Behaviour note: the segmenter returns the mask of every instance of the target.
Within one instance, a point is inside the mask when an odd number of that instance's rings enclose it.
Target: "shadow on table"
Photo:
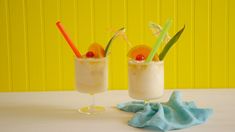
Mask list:
[[[61,106],[41,105],[36,105],[28,104],[26,105],[16,105],[14,106],[10,105],[0,106],[0,117],[11,118],[26,118],[41,119],[60,120],[98,120],[102,119],[109,120],[118,120],[126,124],[128,120],[132,117],[132,114],[120,111],[114,107],[106,107],[106,111],[105,112],[94,115],[87,115],[79,113],[76,108],[68,108]]]
[[[10,105],[0,106],[0,117],[4,119],[10,120],[12,119],[13,120],[17,118],[18,120],[23,119],[31,120],[36,120],[57,121],[78,121],[82,121],[92,123],[93,121],[96,122],[98,121],[101,122],[105,120],[105,122],[114,120],[121,124],[128,125],[128,120],[130,120],[133,115],[133,113],[124,112],[117,109],[116,108],[115,106],[107,107],[105,112],[94,115],[87,115],[79,113],[77,109],[75,108],[67,108],[63,106],[42,105],[36,105],[28,104],[26,105],[16,105],[14,106]],[[143,131],[143,129],[133,128],[131,128],[135,131]],[[151,131],[155,131],[156,132],[156,130],[152,130],[147,128],[146,130],[149,132]]]

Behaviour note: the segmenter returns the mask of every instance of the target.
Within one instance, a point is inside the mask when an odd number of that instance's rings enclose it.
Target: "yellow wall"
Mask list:
[[[171,35],[178,30],[185,24],[186,29],[176,46],[173,48],[165,59],[165,84],[166,88],[229,88],[235,87],[235,24],[235,0],[0,0],[0,91],[30,91],[69,90],[74,89],[74,57],[70,49],[56,28],[55,23],[59,19],[64,25],[81,52],[84,53],[91,42],[95,41],[101,43],[104,47],[111,35],[107,30],[111,28],[116,29],[125,26],[130,40],[134,45],[143,43],[151,45],[156,41],[148,28],[148,22],[152,21],[163,24],[167,18],[172,18],[174,22],[170,32]],[[109,86],[110,89],[127,89],[127,58],[126,56],[128,48],[122,40],[117,40],[112,46],[110,58]]]

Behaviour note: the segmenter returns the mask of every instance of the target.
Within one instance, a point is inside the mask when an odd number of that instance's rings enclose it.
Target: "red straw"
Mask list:
[[[61,23],[60,22],[59,20],[56,24],[58,28],[64,37],[66,41],[67,41],[69,45],[72,49],[76,56],[79,58],[81,57],[81,54],[80,53],[71,40],[68,35],[65,31]]]

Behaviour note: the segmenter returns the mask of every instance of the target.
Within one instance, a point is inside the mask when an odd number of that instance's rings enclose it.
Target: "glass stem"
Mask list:
[[[90,107],[92,110],[95,106],[95,95],[94,94],[90,94],[91,96],[91,100],[92,98]]]
[[[144,102],[145,106],[146,105],[150,103],[149,101],[151,101],[149,99],[145,99]]]

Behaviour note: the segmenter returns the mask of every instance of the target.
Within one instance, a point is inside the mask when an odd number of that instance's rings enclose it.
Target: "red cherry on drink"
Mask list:
[[[90,58],[94,57],[94,53],[92,51],[88,51],[86,54],[87,59],[88,58]]]
[[[140,54],[136,56],[136,60],[139,61],[145,60],[145,59],[144,55]]]

